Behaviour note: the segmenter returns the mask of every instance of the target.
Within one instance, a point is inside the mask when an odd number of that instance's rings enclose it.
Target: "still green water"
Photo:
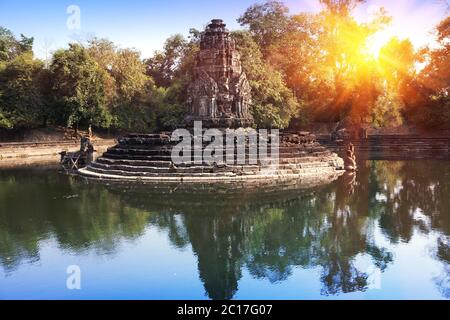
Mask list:
[[[356,178],[345,176],[327,186],[308,191],[264,193],[237,193],[173,190],[163,192],[146,187],[98,184],[58,173],[55,169],[0,170],[0,299],[18,298],[65,299],[384,299],[450,299],[450,162],[428,161],[393,162],[381,161],[368,161],[361,164]],[[80,266],[81,290],[67,290],[67,268],[70,264]]]

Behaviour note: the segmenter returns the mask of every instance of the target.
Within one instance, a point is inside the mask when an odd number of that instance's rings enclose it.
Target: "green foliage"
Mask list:
[[[112,108],[116,104],[130,103],[134,98],[144,92],[150,79],[146,74],[145,64],[141,61],[139,52],[132,49],[118,49],[110,40],[93,38],[89,42],[87,50],[91,58],[96,61],[100,68],[103,72],[105,77],[104,81],[106,97],[108,103]]]
[[[44,102],[40,89],[40,83],[43,65],[40,61],[34,60],[31,52],[27,52],[18,56],[6,64],[0,72],[0,127],[9,129],[26,128],[32,128],[41,125],[43,120]]]
[[[53,85],[54,105],[56,110],[61,110],[62,118],[70,126],[84,125],[90,123],[96,126],[117,128],[128,131],[145,132],[168,129],[172,129],[181,122],[184,109],[184,99],[189,78],[189,71],[194,60],[192,51],[193,47],[186,41],[179,40],[179,44],[184,43],[182,51],[183,55],[178,57],[176,64],[172,65],[168,88],[158,88],[151,77],[147,74],[148,60],[146,64],[140,59],[140,53],[131,49],[119,49],[109,40],[93,38],[89,42],[87,48],[74,44],[67,50],[63,50],[55,54],[50,70]],[[171,55],[172,45],[165,46],[168,51],[167,56]]]
[[[232,33],[233,38],[235,39],[237,48],[241,54],[242,64],[250,83],[252,90],[253,110],[252,110],[257,126],[264,127],[285,128],[288,126],[292,116],[298,112],[300,107],[299,103],[289,88],[287,88],[280,73],[274,69],[264,61],[258,45],[253,39],[250,33],[242,31]]]
[[[352,10],[364,0],[319,0],[323,7],[322,12],[291,14],[282,1],[270,0],[250,6],[237,20],[248,31],[236,31],[232,33],[241,56],[243,67],[252,89],[252,110],[257,126],[280,128],[295,127],[308,121],[344,122],[357,125],[370,124],[376,127],[397,126],[404,121],[432,128],[450,128],[449,104],[450,72],[450,16],[436,27],[437,46],[423,50],[419,56],[410,41],[394,38],[381,49],[378,57],[367,53],[370,36],[384,28],[391,19],[383,9],[376,13],[372,21],[361,23],[352,15]],[[55,124],[73,127],[92,125],[100,127],[143,132],[173,129],[183,121],[188,85],[192,80],[196,57],[199,50],[200,31],[191,28],[188,39],[178,34],[168,38],[162,50],[143,62],[137,50],[119,48],[109,40],[92,38],[85,47],[72,43],[68,49],[56,51],[49,69],[32,56],[33,39],[22,35],[17,39],[9,29],[0,27],[0,128],[14,129],[34,127],[47,124]],[[418,73],[417,62],[423,62],[424,68]]]
[[[124,104],[116,107],[114,111],[115,119],[115,127],[119,128],[126,131],[142,133],[156,131],[156,123],[155,114],[152,109],[148,105],[134,104]]]
[[[189,42],[181,35],[177,34],[167,39],[164,45],[163,51],[159,51],[155,52],[154,56],[146,60],[149,75],[154,79],[156,85],[160,87],[166,87],[170,86],[176,75],[178,67],[185,55],[187,50],[189,49]]]
[[[120,100],[129,102],[144,91],[150,79],[145,73],[145,66],[140,59],[140,53],[130,49],[120,49],[117,53],[115,63],[112,68],[112,73],[117,85],[118,93]]]
[[[450,129],[450,31],[450,17],[446,17],[436,28],[438,46],[434,49],[426,49],[423,53],[422,61],[427,61],[425,68],[413,79],[405,90],[407,94],[406,98],[407,108],[406,112],[409,121],[429,129]]]
[[[261,49],[265,50],[278,39],[281,38],[284,33],[288,31],[291,25],[289,17],[287,16],[289,9],[280,1],[271,0],[261,4],[259,3],[251,6],[246,11],[237,21],[243,26],[247,26],[254,39]]]
[[[0,128],[12,129],[34,127],[38,126],[42,123],[44,108],[43,98],[41,94],[41,85],[40,80],[42,75],[43,67],[41,62],[34,59],[32,54],[33,38],[28,38],[22,35],[20,40],[16,39],[11,31],[0,26]]]
[[[99,127],[108,128],[113,120],[111,114],[106,108],[105,89],[104,83],[105,75],[96,62],[89,55],[86,49],[77,44],[70,44],[68,50],[60,50],[55,53],[53,59],[50,69],[52,76],[52,91],[54,96],[55,106],[62,109],[60,113],[68,127],[77,127],[81,124],[92,124]]]
[[[16,39],[11,31],[3,27],[0,27],[0,61],[11,61],[23,53],[27,52],[31,52],[33,46],[34,38],[29,38],[21,34],[21,39],[19,40]]]
[[[154,107],[156,114],[157,128],[164,130],[171,130],[176,128],[183,120],[186,110],[185,105],[187,94],[187,88],[193,76],[196,55],[199,49],[199,37],[200,33],[195,29],[191,29],[189,39],[186,39],[180,35],[171,36],[166,42],[163,51],[155,53],[153,57],[145,61],[147,67],[148,73],[155,82],[157,88],[154,92],[155,96],[153,100]]]
[[[379,96],[374,105],[371,112],[371,122],[374,126],[378,128],[383,127],[395,127],[400,126],[403,122],[402,114],[401,112],[404,108],[404,104],[401,98],[393,91],[387,91],[380,96]]]
[[[186,110],[184,104],[184,99],[186,91],[186,85],[182,81],[178,81],[173,84],[167,89],[160,89],[160,98],[158,102],[158,127],[164,130],[171,130],[176,129],[183,120]]]

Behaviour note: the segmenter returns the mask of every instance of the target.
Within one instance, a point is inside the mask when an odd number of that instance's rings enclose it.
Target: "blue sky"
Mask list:
[[[223,18],[231,30],[239,28],[236,19],[252,4],[259,1],[255,0],[158,0],[111,0],[107,1],[97,0],[42,0],[38,1],[24,0],[0,0],[0,25],[9,28],[17,35],[21,33],[35,37],[34,51],[38,57],[44,58],[46,49],[50,51],[63,47],[75,39],[84,39],[92,36],[105,37],[124,47],[133,47],[141,51],[144,57],[150,56],[155,50],[160,49],[168,36],[178,33],[186,34],[191,27],[202,29],[211,18]],[[355,16],[362,21],[370,19],[371,13],[380,6],[384,6],[394,18],[393,24],[383,37],[395,35],[404,38],[411,38],[417,46],[425,45],[431,38],[429,31],[448,13],[449,0],[370,0],[355,11]],[[293,14],[302,11],[316,12],[321,9],[317,0],[284,0]],[[68,30],[66,23],[70,15],[65,12],[70,5],[77,5],[81,11],[81,30]]]

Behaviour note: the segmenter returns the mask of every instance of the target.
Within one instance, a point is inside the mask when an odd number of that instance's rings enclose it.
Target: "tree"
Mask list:
[[[118,98],[117,85],[116,80],[113,75],[113,69],[115,65],[117,60],[116,55],[117,48],[114,43],[106,39],[93,38],[88,41],[87,51],[89,55],[98,65],[104,72],[104,86],[106,103],[111,111],[113,105],[115,105]]]
[[[400,93],[415,74],[415,70],[416,54],[413,45],[409,39],[401,40],[394,36],[380,51],[379,58],[380,71],[382,76],[387,82],[390,88]]]
[[[78,44],[70,44],[68,50],[60,50],[55,53],[50,68],[52,79],[52,91],[54,98],[56,117],[65,122],[68,127],[73,127],[77,128],[81,124],[85,125],[90,124],[100,127],[110,127],[113,118],[106,108],[106,102],[104,82],[105,76],[104,72],[88,53],[86,49]]]
[[[369,23],[359,23],[352,17],[351,12],[357,5],[363,2],[358,0],[323,0],[324,10],[317,14],[302,13],[290,16],[288,9],[279,1],[270,1],[250,7],[238,21],[249,28],[250,33],[262,52],[264,62],[280,73],[285,84],[292,91],[302,107],[302,112],[293,112],[301,115],[303,120],[310,119],[316,121],[334,122],[350,119],[354,124],[370,121],[370,110],[382,93],[378,71],[374,66],[376,61],[365,52],[368,38],[387,24],[390,20],[385,10],[380,10]]]
[[[289,9],[280,1],[271,0],[261,4],[256,4],[249,7],[243,15],[239,17],[237,21],[243,26],[248,26],[250,32],[261,49],[265,53],[268,48],[284,34],[290,29],[291,21],[288,15]]]
[[[115,63],[112,69],[112,73],[117,85],[118,93],[120,100],[128,102],[132,101],[134,97],[135,97],[144,91],[147,84],[150,79],[146,74],[145,66],[140,59],[140,53],[131,49],[118,49]]]
[[[450,128],[450,30],[450,17],[446,17],[436,28],[436,39],[439,47],[433,49],[427,48],[422,53],[423,59],[426,63],[425,67],[406,89],[407,109],[407,113],[408,119],[412,122],[430,129]]]
[[[185,103],[186,105],[187,89],[189,84],[192,80],[196,56],[199,50],[200,32],[195,29],[190,29],[190,34],[188,40],[179,34],[171,37],[166,41],[163,51],[158,52],[151,58],[145,61],[147,67],[148,73],[155,82],[154,99],[152,100],[156,114],[156,124],[159,129],[166,130],[171,130],[177,127],[183,120],[186,110]]]
[[[34,60],[31,52],[27,52],[17,57],[8,64],[5,69],[0,72],[0,110],[3,120],[0,125],[7,128],[31,128],[41,125],[43,121],[44,103],[40,88],[40,80],[42,73],[43,65],[42,61]]]
[[[366,0],[319,0],[321,4],[323,4],[328,11],[335,15],[344,16],[349,16],[352,10],[356,8],[358,5],[366,2]]]
[[[155,52],[154,56],[146,60],[146,62],[148,69],[148,74],[154,79],[155,83],[158,87],[168,87],[173,81],[178,68],[185,55],[187,50],[189,50],[189,42],[181,35],[177,34],[167,39],[164,45],[163,51],[159,51]]]
[[[112,126],[129,131],[143,132],[156,130],[156,117],[154,105],[155,97],[157,93],[152,78],[146,74],[146,66],[141,59],[138,51],[131,49],[124,49],[116,47],[110,40],[93,38],[89,41],[87,49],[90,55],[98,64],[105,76],[104,81],[107,108],[114,116],[114,122]]]
[[[287,128],[292,117],[299,111],[300,105],[290,89],[287,88],[280,73],[275,70],[263,60],[262,54],[257,43],[253,39],[250,33],[244,31],[232,32],[233,39],[235,39],[237,48],[241,55],[242,65],[247,76],[252,90],[252,101],[253,99],[252,111],[257,125],[262,127]]]
[[[395,90],[385,90],[383,94],[379,96],[371,110],[371,123],[376,127],[393,127],[401,125],[403,122],[402,115],[402,111],[404,108],[404,102]]]
[[[146,74],[146,67],[140,58],[140,53],[132,49],[121,49],[116,47],[110,40],[93,38],[89,41],[87,50],[90,56],[94,59],[105,74],[105,88],[108,104],[112,107],[117,104],[130,102],[135,96],[141,94],[150,79]]]
[[[0,27],[0,128],[14,129],[35,127],[41,125],[44,119],[44,99],[42,95],[42,88],[43,64],[41,61],[34,59],[32,51],[33,39],[22,35],[20,40],[16,39],[10,30]]]
[[[11,31],[3,27],[0,27],[0,61],[11,61],[21,54],[26,52],[30,52],[33,46],[34,38],[29,38],[21,34],[21,39],[19,40],[16,39]]]
[[[358,23],[348,12],[361,1],[326,1],[325,4],[327,9],[319,15],[320,27],[317,36],[318,41],[316,53],[312,55],[317,67],[312,69],[313,86],[322,88],[309,105],[317,120],[340,121],[347,119],[355,125],[359,125],[366,120],[371,108],[381,92],[377,90],[377,84],[373,82],[378,81],[375,58],[366,52],[367,44],[369,37],[382,28],[389,20],[382,10],[375,20],[368,23]],[[320,97],[327,97],[322,104]]]

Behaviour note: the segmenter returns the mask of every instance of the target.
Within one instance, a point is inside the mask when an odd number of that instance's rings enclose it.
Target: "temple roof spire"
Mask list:
[[[194,73],[194,78],[188,89],[188,101],[189,113],[186,120],[190,125],[193,121],[202,120],[205,126],[216,127],[246,127],[251,125],[253,121],[250,111],[251,97],[250,86],[241,64],[240,55],[236,48],[235,43],[222,19],[213,19],[202,33],[200,39],[200,51],[197,56]]]

